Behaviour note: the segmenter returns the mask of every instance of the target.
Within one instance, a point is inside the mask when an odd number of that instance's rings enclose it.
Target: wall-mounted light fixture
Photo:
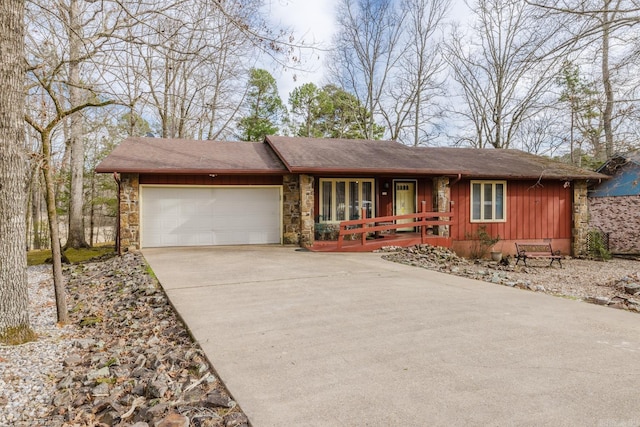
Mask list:
[[[384,182],[383,187],[386,190],[388,190],[390,186],[389,182]]]
[[[210,174],[208,175],[212,178],[214,178],[218,175],[214,174]]]

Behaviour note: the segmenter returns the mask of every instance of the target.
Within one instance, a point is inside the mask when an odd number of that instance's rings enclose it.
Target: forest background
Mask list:
[[[0,11],[7,49],[0,64],[10,70],[17,51],[23,58],[24,70],[0,76],[8,89],[17,75],[24,77],[24,121],[19,123],[10,115],[11,132],[2,137],[3,210],[0,225],[14,223],[17,211],[25,218],[19,245],[28,249],[52,247],[55,285],[62,284],[59,263],[62,248],[79,248],[114,239],[113,226],[116,210],[115,179],[94,174],[95,165],[127,136],[152,136],[161,138],[259,141],[269,134],[331,138],[389,139],[413,146],[449,145],[499,149],[515,148],[593,169],[617,152],[637,150],[640,145],[639,97],[640,0],[469,0],[464,5],[446,0],[333,0],[332,37],[320,44],[311,33],[300,34],[269,14],[275,6],[269,0],[7,0]],[[273,75],[295,82],[312,68],[321,56],[322,78],[297,85],[283,98]],[[22,111],[22,101],[3,97],[2,109]],[[27,196],[8,190],[25,175]],[[0,256],[16,248],[2,246]],[[4,271],[14,271],[12,261]],[[64,300],[61,287],[57,302]]]
[[[637,149],[640,133],[638,105],[639,3],[633,0],[588,0],[558,1],[480,0],[460,6],[447,0],[336,0],[331,39],[318,43],[310,33],[299,35],[272,16],[273,4],[259,0],[216,1],[30,0],[26,7],[27,113],[27,149],[30,154],[29,248],[47,247],[52,239],[45,212],[47,188],[44,171],[50,171],[56,210],[63,219],[59,239],[65,246],[76,248],[114,239],[107,225],[115,213],[114,179],[94,176],[93,167],[124,137],[147,135],[166,138],[259,141],[267,134],[340,138],[390,139],[409,145],[444,145],[519,149],[593,168],[616,152]],[[317,56],[323,57],[320,80],[295,86],[284,100],[273,74],[289,84],[317,64]]]

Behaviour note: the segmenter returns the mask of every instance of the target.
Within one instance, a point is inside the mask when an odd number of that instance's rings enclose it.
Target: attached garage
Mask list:
[[[252,244],[280,244],[282,235],[281,186],[239,187],[206,187],[158,186],[140,185],[141,231],[141,247],[148,247],[229,245]]]

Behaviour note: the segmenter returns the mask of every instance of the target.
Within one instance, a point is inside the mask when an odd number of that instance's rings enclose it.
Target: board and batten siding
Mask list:
[[[501,240],[519,241],[530,240],[559,239],[571,239],[572,231],[572,199],[573,195],[571,186],[564,187],[564,182],[546,181],[539,183],[535,181],[508,181],[506,201],[507,205],[506,222],[471,222],[470,205],[471,201],[469,180],[463,180],[453,185],[451,189],[451,199],[454,203],[454,218],[455,224],[452,228],[452,239],[458,241],[467,240],[467,235],[474,235],[480,226],[485,226],[488,233],[493,236],[499,235]]]

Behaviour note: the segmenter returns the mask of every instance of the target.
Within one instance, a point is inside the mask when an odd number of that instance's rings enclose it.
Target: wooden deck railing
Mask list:
[[[453,225],[453,208],[448,212],[426,212],[426,203],[422,202],[422,212],[410,214],[397,215],[380,217],[366,218],[366,209],[362,209],[362,218],[357,220],[342,221],[339,225],[339,230],[337,244],[338,249],[342,248],[344,240],[344,236],[348,235],[361,234],[360,240],[362,245],[366,244],[367,234],[372,233],[409,228],[420,228],[421,242],[426,244],[427,234],[427,228],[434,226],[449,226]],[[406,220],[413,219],[413,222],[406,222],[398,223],[398,220]]]

